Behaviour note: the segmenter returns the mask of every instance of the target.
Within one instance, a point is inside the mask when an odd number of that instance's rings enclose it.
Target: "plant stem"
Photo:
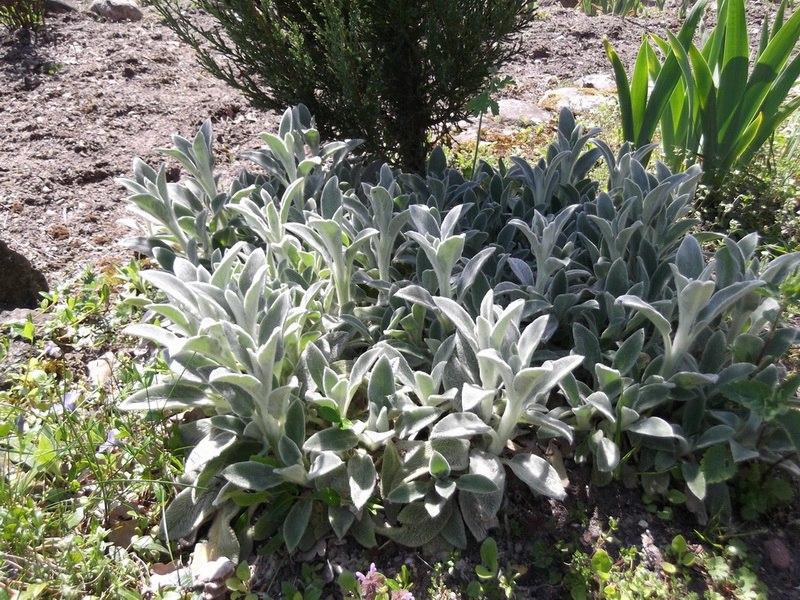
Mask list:
[[[479,148],[481,138],[482,122],[483,112],[481,112],[479,116],[477,132],[475,149],[472,166],[471,174],[474,179],[475,174],[475,170],[477,165]]]

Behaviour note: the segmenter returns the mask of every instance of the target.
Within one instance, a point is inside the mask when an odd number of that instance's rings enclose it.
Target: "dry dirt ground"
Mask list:
[[[121,243],[129,231],[118,221],[126,216],[124,194],[114,178],[129,174],[132,156],[139,155],[152,162],[160,160],[154,148],[166,146],[173,131],[189,136],[206,116],[213,120],[221,173],[233,171],[237,153],[258,144],[258,133],[271,127],[275,116],[250,108],[241,95],[205,73],[195,61],[193,55],[161,21],[153,8],[145,7],[142,22],[109,23],[85,11],[49,17],[47,28],[33,43],[2,31],[0,37],[0,240],[25,258],[48,279],[52,287],[93,261],[125,259],[130,253]],[[679,27],[676,7],[662,12],[649,8],[645,16],[625,19],[611,16],[586,17],[581,11],[556,4],[542,6],[539,19],[522,36],[522,50],[506,70],[517,82],[506,94],[534,104],[548,88],[567,85],[583,75],[610,72],[602,47],[603,36],[609,37],[625,61],[630,63],[644,31]],[[750,1],[748,11],[754,28],[771,4]]]

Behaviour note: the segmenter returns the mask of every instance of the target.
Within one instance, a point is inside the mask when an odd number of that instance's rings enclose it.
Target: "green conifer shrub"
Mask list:
[[[497,68],[518,49],[512,37],[531,21],[533,3],[526,0],[274,0],[197,0],[196,5],[215,19],[212,25],[186,12],[180,0],[155,0],[154,4],[174,31],[195,49],[201,62],[210,72],[241,91],[256,106],[279,111],[289,104],[304,103],[313,113],[322,135],[365,139],[364,150],[421,173],[430,145],[446,133],[448,128],[469,116],[467,102],[481,91]]]

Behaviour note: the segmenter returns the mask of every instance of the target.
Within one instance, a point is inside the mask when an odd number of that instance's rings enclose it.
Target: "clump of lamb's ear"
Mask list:
[[[139,213],[149,220],[151,249],[161,268],[141,275],[158,293],[144,321],[125,330],[160,346],[171,373],[123,401],[125,410],[199,411],[206,416],[184,426],[189,454],[179,493],[164,514],[164,538],[191,540],[204,530],[215,555],[233,557],[262,542],[306,550],[324,535],[348,536],[369,547],[382,535],[412,547],[442,540],[465,548],[469,533],[480,541],[497,522],[509,472],[536,494],[564,499],[566,474],[551,464],[538,444],[572,446],[577,461],[591,461],[596,482],[637,472],[650,495],[678,490],[696,510],[714,510],[725,503],[728,482],[742,461],[763,460],[793,467],[800,430],[794,396],[798,381],[786,379],[777,364],[797,335],[781,322],[781,303],[770,295],[800,264],[795,254],[761,265],[755,235],[736,241],[720,236],[687,236],[697,169],[673,175],[661,164],[651,174],[627,147],[616,155],[576,124],[571,114],[562,111],[557,141],[535,167],[517,158],[510,169],[482,165],[472,180],[434,160],[425,176],[397,173],[388,166],[364,168],[346,158],[352,143],[321,144],[303,109],[286,112],[279,135],[265,135],[266,148],[249,154],[259,172],[244,172],[226,193],[214,177],[210,126],[205,123],[193,141],[177,137],[175,155],[191,176],[168,186],[163,173],[137,161],[135,178],[124,182]],[[600,156],[608,163],[610,190],[603,192],[587,176]],[[710,258],[701,244],[716,249]]]

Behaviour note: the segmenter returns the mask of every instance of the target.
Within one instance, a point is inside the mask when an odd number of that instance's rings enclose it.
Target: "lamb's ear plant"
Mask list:
[[[447,545],[465,548],[470,537],[483,541],[499,523],[508,475],[518,477],[533,494],[563,500],[572,463],[556,469],[543,450],[591,463],[595,483],[636,476],[650,497],[679,494],[701,520],[725,515],[729,483],[746,462],[763,462],[799,475],[800,416],[796,377],[787,377],[780,360],[799,337],[784,320],[786,303],[777,296],[800,266],[798,254],[762,262],[755,234],[736,241],[718,234],[687,234],[698,223],[689,217],[700,168],[675,173],[659,162],[651,172],[643,166],[650,148],[612,150],[562,110],[556,139],[536,166],[515,158],[511,167],[481,164],[469,179],[446,165],[442,151],[432,153],[425,176],[399,172],[386,165],[363,166],[346,158],[354,143],[322,144],[307,110],[300,107],[285,112],[278,135],[266,135],[264,148],[248,155],[257,167],[238,176],[231,193],[220,192],[210,166],[212,131],[205,124],[193,141],[177,141],[190,177],[167,185],[164,172],[136,162],[132,202],[146,213],[149,236],[138,243],[159,265],[140,276],[165,298],[149,305],[143,320],[126,331],[158,346],[171,373],[130,396],[120,408],[193,416],[180,426],[188,454],[175,498],[165,512],[161,534],[172,542],[191,542],[204,535],[214,556],[245,557],[255,549],[307,551],[328,535],[375,547],[383,537],[408,546]],[[609,168],[606,192],[588,174],[599,159]]]

